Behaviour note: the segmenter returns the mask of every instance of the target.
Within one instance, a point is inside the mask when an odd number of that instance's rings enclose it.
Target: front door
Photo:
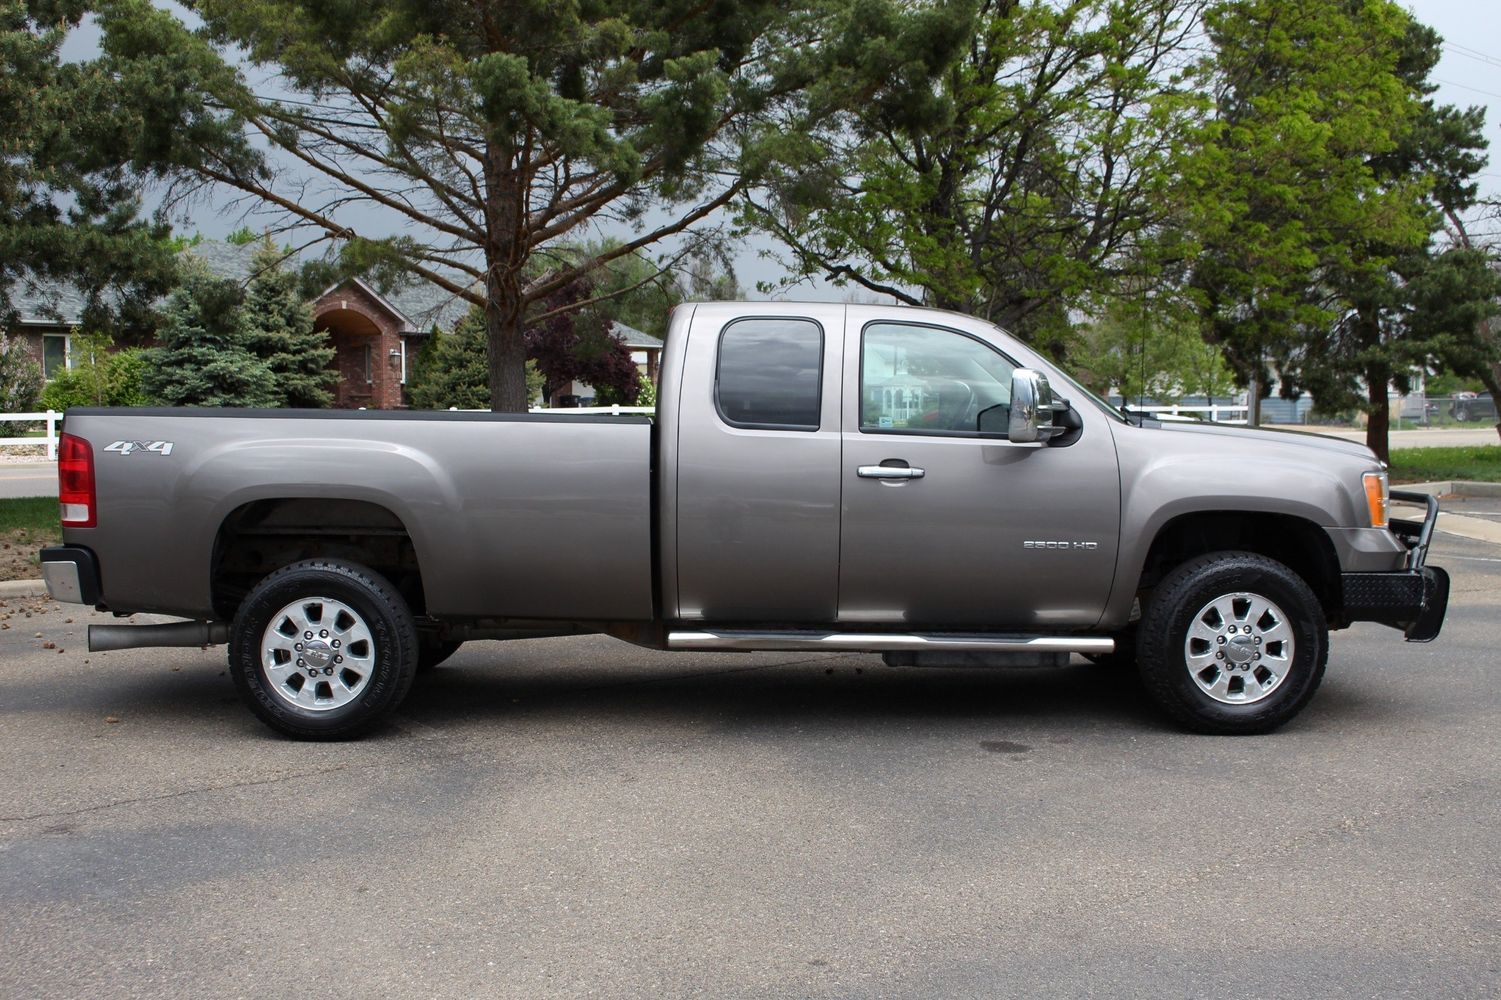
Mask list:
[[[1065,446],[1016,443],[978,435],[975,420],[982,409],[1009,404],[1011,373],[1018,366],[978,332],[882,319],[851,315],[846,332],[839,605],[840,623],[890,623],[921,627],[1006,627],[1030,629],[1088,627],[1100,618],[1110,592],[1118,547],[1120,488],[1113,439],[1105,417],[1081,401],[1082,434]]]

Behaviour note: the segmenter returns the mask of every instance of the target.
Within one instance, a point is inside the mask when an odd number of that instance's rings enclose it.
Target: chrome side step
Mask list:
[[[1024,634],[942,633],[918,634],[805,631],[697,630],[668,632],[666,645],[669,650],[724,651],[798,651],[907,652],[930,651],[1008,653],[1075,653],[1106,654],[1114,651],[1115,641],[1108,637],[1076,636],[1048,636]]]

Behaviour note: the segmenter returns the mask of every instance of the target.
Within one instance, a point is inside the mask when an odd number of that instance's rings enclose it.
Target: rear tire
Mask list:
[[[245,598],[233,623],[229,652],[230,671],[241,697],[262,722],[286,735],[303,740],[330,740],[351,738],[367,730],[398,706],[410,689],[418,658],[418,639],[410,609],[390,582],[370,569],[343,560],[315,559],[292,564],[268,575]]]
[[[1203,733],[1230,735],[1258,734],[1274,730],[1298,714],[1315,693],[1323,675],[1327,657],[1327,627],[1321,604],[1307,583],[1284,564],[1250,552],[1218,552],[1192,559],[1171,571],[1156,588],[1139,627],[1139,668],[1147,693],[1162,710],[1186,728]]]

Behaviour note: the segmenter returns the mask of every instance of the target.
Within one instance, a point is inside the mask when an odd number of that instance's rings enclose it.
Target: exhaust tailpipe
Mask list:
[[[229,637],[230,625],[224,622],[187,621],[171,623],[146,625],[89,625],[87,636],[88,649],[93,652],[155,647],[191,647],[226,643]]]

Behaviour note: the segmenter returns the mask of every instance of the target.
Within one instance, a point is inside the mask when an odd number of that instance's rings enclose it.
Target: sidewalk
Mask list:
[[[1463,447],[1501,444],[1501,439],[1493,426],[1484,425],[1471,428],[1444,428],[1401,430],[1394,430],[1389,433],[1389,445],[1391,449],[1432,447]],[[1342,438],[1364,444],[1365,440],[1365,430],[1358,428],[1346,428],[1315,425],[1264,424],[1264,429],[1298,431]]]

